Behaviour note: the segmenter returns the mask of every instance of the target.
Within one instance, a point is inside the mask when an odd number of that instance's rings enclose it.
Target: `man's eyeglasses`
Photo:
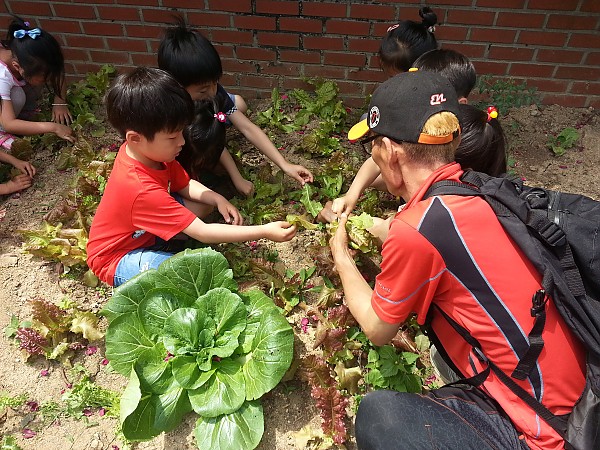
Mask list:
[[[372,155],[372,141],[381,135],[375,134],[373,134],[359,141],[363,149],[368,155]]]

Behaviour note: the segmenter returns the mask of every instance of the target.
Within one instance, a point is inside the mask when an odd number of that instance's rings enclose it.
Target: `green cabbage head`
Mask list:
[[[131,441],[147,440],[177,427],[184,415],[192,411],[198,413],[195,435],[199,449],[254,449],[260,441],[264,430],[263,412],[259,399],[277,385],[289,367],[293,357],[293,329],[270,298],[258,289],[239,294],[226,258],[210,248],[181,252],[166,261],[158,269],[144,272],[120,286],[102,311],[109,321],[106,337],[106,355],[114,369],[130,379],[121,399],[120,418],[124,436]]]

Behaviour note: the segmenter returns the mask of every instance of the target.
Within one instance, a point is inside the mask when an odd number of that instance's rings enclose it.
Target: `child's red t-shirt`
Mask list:
[[[114,285],[114,277],[117,265],[123,256],[134,249],[152,246],[157,236],[164,240],[168,240],[189,226],[196,217],[192,212],[178,202],[171,196],[171,192],[177,192],[189,185],[190,177],[177,161],[163,163],[163,170],[158,170],[150,168],[128,156],[124,144],[120,148],[102,198],[92,222],[87,249],[88,256],[87,261],[90,268],[100,279],[110,285]]]

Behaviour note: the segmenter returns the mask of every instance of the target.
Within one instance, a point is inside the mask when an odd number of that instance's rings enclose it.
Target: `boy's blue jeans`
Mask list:
[[[166,241],[157,237],[155,245],[148,247],[144,247],[133,250],[122,257],[117,266],[112,286],[117,287],[140,273],[151,269],[155,269],[167,259],[174,255],[175,253],[163,251]],[[180,203],[185,206],[183,199],[179,194],[173,193],[172,196]]]

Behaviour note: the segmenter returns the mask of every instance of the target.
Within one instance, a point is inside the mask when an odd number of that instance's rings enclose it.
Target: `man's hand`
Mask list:
[[[341,213],[338,223],[338,227],[334,236],[330,240],[330,247],[333,257],[334,261],[336,264],[346,258],[353,261],[350,250],[348,246],[348,237],[346,229],[346,224],[348,217],[346,213]]]
[[[302,186],[306,183],[310,183],[313,182],[313,176],[311,172],[302,165],[296,165],[290,164],[282,168],[285,173],[291,177],[299,181]]]
[[[349,215],[356,206],[357,200],[353,198],[348,195],[341,197],[339,197],[333,200],[332,205],[332,210],[335,215],[339,217],[342,213],[343,214]]]
[[[277,242],[283,242],[291,240],[295,236],[296,232],[296,226],[292,225],[285,221],[276,221],[278,222],[273,222],[263,225],[265,232],[265,238]]]
[[[217,201],[216,207],[222,216],[228,224],[237,225],[242,225],[243,219],[237,208],[224,198],[219,196],[220,197]]]

